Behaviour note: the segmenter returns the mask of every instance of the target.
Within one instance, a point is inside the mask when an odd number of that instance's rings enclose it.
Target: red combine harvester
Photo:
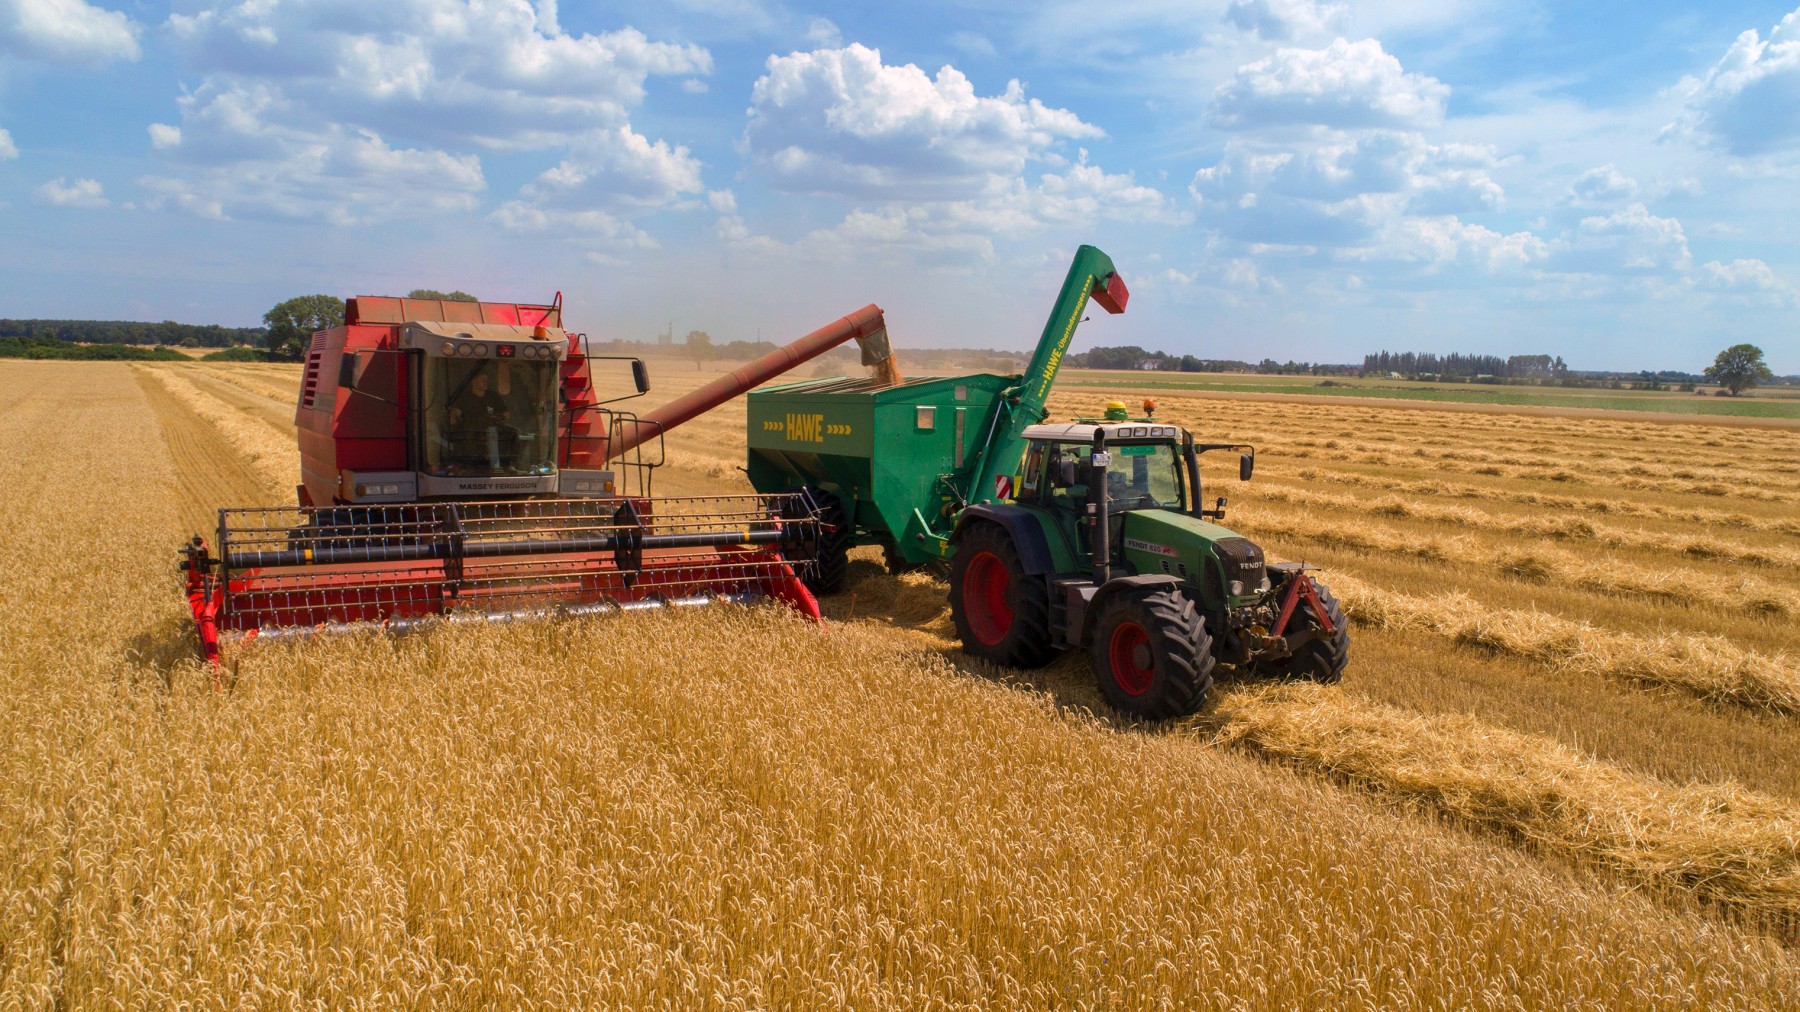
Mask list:
[[[302,476],[296,507],[222,509],[213,546],[197,534],[182,554],[187,593],[205,655],[217,664],[222,633],[268,637],[371,625],[401,630],[421,620],[500,621],[549,613],[584,614],[769,596],[818,618],[816,602],[801,581],[820,538],[819,508],[804,493],[652,498],[651,482],[666,431],[849,339],[861,344],[864,364],[877,365],[889,356],[882,311],[873,304],[641,417],[615,405],[648,392],[648,373],[640,358],[590,355],[585,336],[564,330],[560,294],[548,305],[358,297],[346,301],[345,325],[317,332],[309,346],[296,413]],[[606,361],[628,362],[635,390],[603,399],[594,384],[593,364]]]

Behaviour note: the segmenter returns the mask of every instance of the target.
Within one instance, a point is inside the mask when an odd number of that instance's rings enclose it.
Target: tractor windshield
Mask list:
[[[424,358],[422,400],[424,445],[423,470],[434,475],[546,475],[556,472],[557,363],[550,361],[495,361],[431,356]]]
[[[1176,447],[1169,443],[1149,444],[1115,444],[1111,446],[1111,461],[1107,470],[1107,490],[1111,509],[1165,508],[1179,510],[1184,508],[1182,471]]]

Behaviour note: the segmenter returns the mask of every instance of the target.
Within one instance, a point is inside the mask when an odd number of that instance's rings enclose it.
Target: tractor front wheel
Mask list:
[[[1254,668],[1259,675],[1284,680],[1305,680],[1328,684],[1339,683],[1347,666],[1349,641],[1346,619],[1341,605],[1324,584],[1314,580],[1313,586],[1333,631],[1329,634],[1302,644],[1285,658],[1255,661]],[[1289,638],[1322,629],[1322,624],[1310,601],[1302,594],[1283,634]],[[1274,592],[1276,600],[1280,601],[1286,590],[1278,587]],[[1296,573],[1292,579],[1306,578],[1304,573]]]
[[[952,617],[966,653],[1009,667],[1034,668],[1047,664],[1059,652],[1051,642],[1047,585],[1042,577],[1025,573],[1010,535],[998,525],[983,522],[959,537],[950,572],[950,601]]]
[[[1095,626],[1090,648],[1099,689],[1113,708],[1151,720],[1192,714],[1202,705],[1212,683],[1212,672],[1215,662],[1210,637],[1191,600],[1176,589],[1119,593],[1107,600]]]

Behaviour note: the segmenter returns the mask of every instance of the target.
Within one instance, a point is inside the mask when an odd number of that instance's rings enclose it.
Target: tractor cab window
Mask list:
[[[1073,443],[1047,443],[1042,445],[1043,477],[1039,492],[1040,500],[1052,506],[1063,506],[1078,512],[1084,512],[1088,495],[1087,472],[1087,458],[1091,448],[1085,444]],[[1061,479],[1066,476],[1072,476],[1073,482],[1065,485]]]
[[[1109,509],[1122,510],[1145,508],[1166,508],[1178,510],[1183,509],[1183,488],[1180,458],[1175,445],[1168,443],[1148,444],[1115,444],[1109,447],[1111,458],[1106,474]]]
[[[554,473],[556,454],[557,364],[550,361],[495,361],[430,356],[424,359],[422,380],[423,470],[433,475],[541,475]]]

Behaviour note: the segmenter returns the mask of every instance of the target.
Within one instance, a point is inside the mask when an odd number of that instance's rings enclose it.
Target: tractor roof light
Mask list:
[[[442,347],[442,351],[443,355],[448,356],[455,354],[456,346],[455,342],[449,341],[445,341]]]

